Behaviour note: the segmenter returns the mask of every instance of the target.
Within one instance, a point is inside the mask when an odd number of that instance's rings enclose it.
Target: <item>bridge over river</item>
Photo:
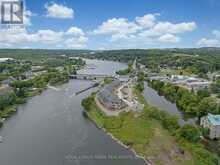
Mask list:
[[[105,79],[103,78],[115,78],[115,76],[114,75],[100,74],[76,74],[74,75],[70,75],[70,78],[73,79],[88,80]]]

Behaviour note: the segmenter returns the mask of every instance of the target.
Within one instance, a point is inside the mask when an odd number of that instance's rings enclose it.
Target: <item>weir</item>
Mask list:
[[[88,87],[79,91],[74,94],[77,95],[78,95],[92,88],[94,88],[98,86],[99,86],[99,84],[101,83],[97,82]]]

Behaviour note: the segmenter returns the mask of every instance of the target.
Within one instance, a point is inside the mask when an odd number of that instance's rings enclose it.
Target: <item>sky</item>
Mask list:
[[[0,23],[0,48],[24,48],[63,49],[89,49],[98,50],[121,49],[129,49],[140,48],[144,49],[153,48],[174,48],[209,47],[220,47],[220,1],[218,0],[107,0],[55,0],[51,1],[45,0],[24,0],[25,7],[24,16],[24,26],[7,27]],[[5,0],[0,0],[0,4]],[[12,1],[20,1],[18,0],[9,0]]]

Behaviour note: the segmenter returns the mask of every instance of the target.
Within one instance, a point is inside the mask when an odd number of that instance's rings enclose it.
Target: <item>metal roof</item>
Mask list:
[[[209,113],[207,117],[208,117],[209,122],[213,125],[217,126],[220,125],[220,115],[213,115]]]

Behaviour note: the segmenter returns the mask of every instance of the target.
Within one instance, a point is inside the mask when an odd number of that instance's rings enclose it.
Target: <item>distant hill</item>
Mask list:
[[[52,50],[46,49],[0,49],[0,57],[8,57],[17,58],[21,58],[28,55],[39,56],[58,56],[62,55],[71,56],[76,56],[82,54],[92,52],[88,50],[72,50],[56,49]]]
[[[0,49],[0,57],[11,57],[18,58],[18,56],[35,55],[44,56],[42,55],[56,56],[60,55],[75,56],[80,56],[93,58],[106,59],[111,59],[115,60],[119,58],[120,56],[120,60],[125,61],[129,60],[127,58],[131,59],[150,55],[171,55],[175,54],[190,55],[197,55],[220,56],[220,48],[218,47],[204,47],[202,48],[177,48],[157,49],[132,49],[112,50],[97,51],[89,50],[78,50],[58,49],[52,49],[54,50],[46,49]]]

